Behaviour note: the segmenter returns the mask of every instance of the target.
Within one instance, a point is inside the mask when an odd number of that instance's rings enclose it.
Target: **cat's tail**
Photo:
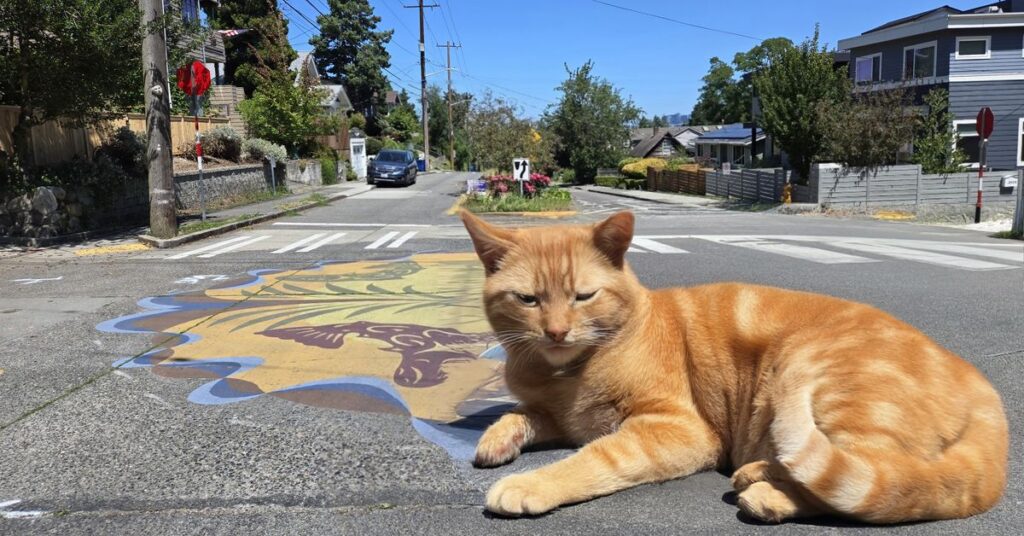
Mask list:
[[[836,447],[815,424],[813,400],[814,381],[805,371],[778,376],[773,404],[775,411],[771,432],[777,459],[787,470],[791,479],[839,514],[874,523],[890,523],[915,520],[960,518],[986,511],[997,503],[1006,485],[1007,425],[998,394],[985,382],[959,437],[933,459],[915,456],[904,450],[886,451],[856,449],[856,453]]]

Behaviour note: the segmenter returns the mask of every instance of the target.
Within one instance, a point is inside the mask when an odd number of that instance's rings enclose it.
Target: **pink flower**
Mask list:
[[[530,182],[526,182],[525,184],[524,182],[524,189],[526,193],[533,194],[536,192],[537,188]]]

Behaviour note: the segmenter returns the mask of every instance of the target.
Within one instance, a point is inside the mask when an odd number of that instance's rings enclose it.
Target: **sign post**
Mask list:
[[[202,221],[206,221],[205,200],[205,186],[203,176],[203,157],[200,131],[199,130],[198,115],[200,111],[199,98],[209,88],[211,80],[210,72],[201,61],[196,60],[189,66],[179,68],[177,72],[177,85],[186,94],[192,96],[195,132],[195,145],[199,178],[199,189]]]
[[[513,161],[513,177],[519,185],[519,191],[521,196],[524,195],[524,183],[530,180],[530,163],[528,159],[524,158],[515,158]]]
[[[975,223],[980,223],[981,219],[982,202],[983,194],[983,179],[987,158],[987,145],[994,128],[994,116],[992,110],[988,107],[983,107],[977,115],[976,124],[976,128],[977,132],[981,138],[980,157],[978,176],[977,198],[975,212]]]

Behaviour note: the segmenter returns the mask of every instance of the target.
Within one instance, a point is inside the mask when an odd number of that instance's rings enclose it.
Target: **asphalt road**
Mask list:
[[[531,519],[502,520],[483,513],[483,491],[501,475],[536,467],[566,455],[566,451],[531,452],[503,469],[475,470],[464,459],[483,423],[509,402],[493,375],[500,371],[500,355],[487,353],[478,297],[479,272],[458,219],[448,214],[468,175],[424,175],[410,188],[382,188],[297,215],[171,250],[126,250],[127,240],[0,256],[0,533],[111,534],[341,533],[346,534],[721,534],[846,532],[865,529],[826,518],[777,527],[753,525],[736,515],[726,476],[710,473],[659,485],[645,486]],[[568,221],[595,221],[621,208],[636,211],[638,235],[628,259],[643,281],[654,288],[733,280],[821,292],[873,304],[905,319],[979,367],[1001,392],[1012,424],[1011,480],[1002,503],[991,512],[971,519],[871,529],[886,534],[1018,534],[1024,519],[1022,435],[1024,396],[1024,246],[967,231],[905,224],[728,211],[694,205],[669,205],[576,191],[578,214]],[[547,220],[502,215],[493,220],[510,225],[547,224]]]

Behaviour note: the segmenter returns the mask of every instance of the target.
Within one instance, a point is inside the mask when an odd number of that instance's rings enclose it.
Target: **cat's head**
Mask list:
[[[467,212],[462,212],[462,218],[485,269],[484,302],[487,316],[499,339],[511,354],[531,353],[541,355],[551,366],[564,366],[588,350],[608,343],[625,324],[633,307],[639,285],[624,258],[632,239],[635,216],[629,212],[618,213],[599,223],[587,226],[567,226],[506,229],[493,226]]]

